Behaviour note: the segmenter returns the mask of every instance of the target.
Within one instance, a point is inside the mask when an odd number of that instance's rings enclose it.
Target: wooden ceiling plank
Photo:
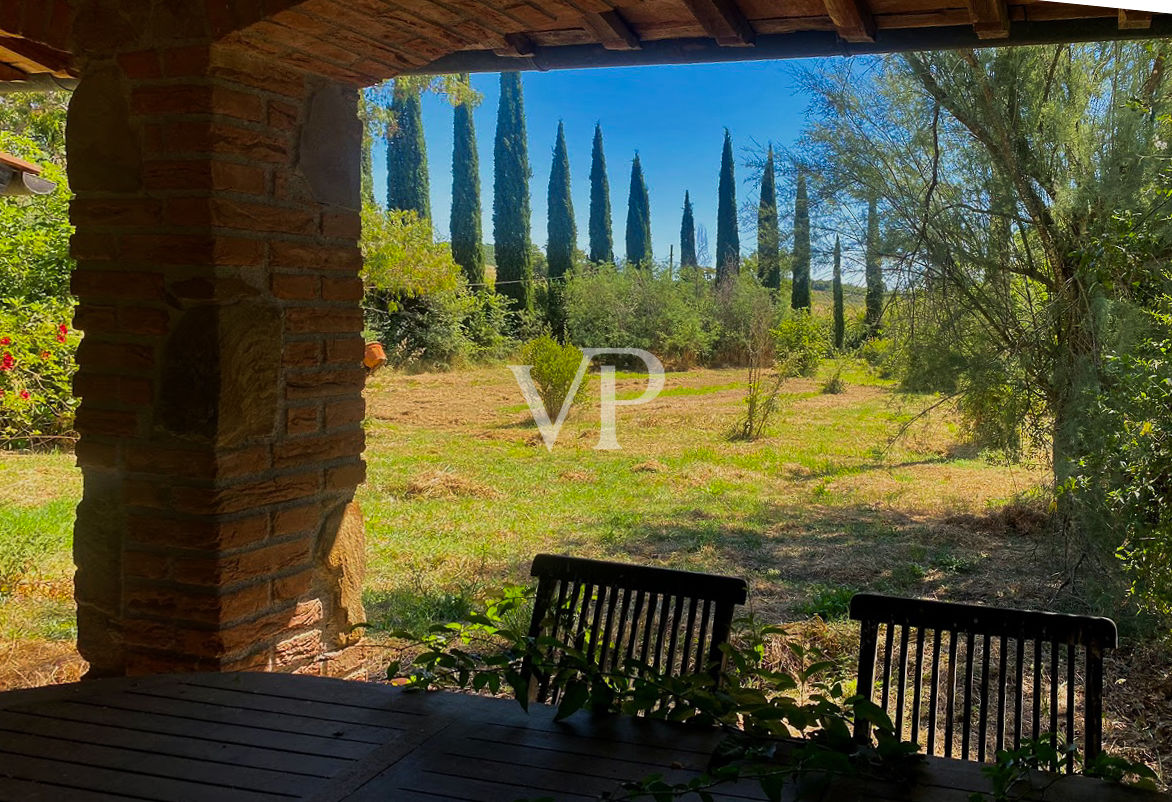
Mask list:
[[[495,51],[497,55],[515,58],[521,58],[533,56],[536,52],[536,45],[532,38],[524,33],[511,33],[504,36],[507,48],[500,49]]]
[[[707,33],[721,46],[751,46],[755,43],[756,35],[755,31],[734,0],[681,0]]]
[[[1008,8],[1006,0],[966,0],[969,9],[974,31],[980,39],[999,39],[1008,37],[1010,25]]]
[[[641,43],[638,36],[617,11],[612,10],[598,13],[587,12],[584,16],[584,20],[590,29],[598,38],[603,47],[609,50],[637,50],[641,48]]]
[[[1153,15],[1152,12],[1147,12],[1125,9],[1118,9],[1118,28],[1121,30],[1135,30],[1148,29],[1151,27]]]
[[[840,37],[847,42],[874,42],[875,38],[876,24],[872,13],[864,0],[824,0],[827,13],[831,19]]]
[[[68,54],[42,44],[18,37],[0,37],[0,50],[10,55],[2,61],[15,64],[29,73],[47,72],[57,77],[76,77],[72,70],[71,58]]]

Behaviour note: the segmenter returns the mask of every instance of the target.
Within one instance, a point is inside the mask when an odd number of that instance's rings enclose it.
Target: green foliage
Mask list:
[[[718,202],[715,262],[718,284],[723,284],[731,277],[736,275],[740,268],[740,246],[738,216],[736,196],[735,168],[730,131],[725,128],[718,187]]]
[[[590,179],[589,257],[593,263],[606,263],[614,261],[613,235],[609,187],[603,143],[603,138],[600,124],[596,124],[592,148]]]
[[[626,252],[628,264],[649,268],[652,264],[652,247],[650,221],[650,210],[648,190],[644,177],[639,156],[637,153],[632,163],[628,202],[628,213],[626,227]]]
[[[1137,788],[1155,790],[1155,774],[1148,766],[1102,752],[1085,764],[1076,745],[1065,743],[1061,736],[1045,733],[1034,739],[1024,740],[1018,749],[1010,750],[998,750],[994,763],[982,767],[982,771],[991,781],[993,788],[992,797],[979,793],[970,794],[970,802],[1011,802],[1015,800],[1036,798],[1031,779],[1039,772],[1049,772],[1041,777],[1044,783],[1051,784],[1068,763],[1081,768],[1083,774],[1116,783],[1132,785]]]
[[[764,343],[758,343],[762,320],[767,320],[766,332],[777,318],[776,304],[771,292],[760,284],[755,271],[746,270],[715,286],[718,329],[718,338],[714,352],[714,359],[717,363],[732,365],[751,365],[756,352],[772,364],[773,353],[771,337]]]
[[[496,290],[511,300],[515,309],[522,313],[533,312],[535,297],[530,225],[531,210],[529,188],[531,173],[528,155],[521,77],[518,72],[507,72],[500,75],[501,87],[494,150],[494,243],[496,266]]]
[[[72,379],[76,369],[75,356],[80,336],[68,326],[73,314],[73,302],[65,300],[30,301],[7,300],[0,305],[0,401],[0,447],[27,448],[48,445],[71,437],[74,413],[78,403],[72,393]]]
[[[704,361],[710,356],[719,326],[714,319],[714,302],[710,288],[697,271],[685,270],[677,280],[664,271],[647,270],[626,266],[603,265],[574,271],[566,282],[565,302],[568,340],[584,347],[633,347],[651,351],[667,364],[679,368],[686,368]]]
[[[690,199],[690,193],[686,190],[681,224],[680,264],[681,268],[694,268],[698,266],[696,250],[696,239],[693,209]]]
[[[367,203],[362,212],[362,234],[360,244],[363,260],[362,278],[368,290],[380,292],[393,303],[397,300],[454,291],[460,284],[461,270],[452,257],[451,249],[447,243],[437,243],[433,239],[430,221],[422,218],[414,211],[392,209],[387,211]]]
[[[797,310],[811,308],[811,292],[810,283],[811,259],[809,205],[807,183],[805,174],[800,172],[798,176],[795,204],[794,221],[794,237],[792,271],[791,308]]]
[[[723,729],[727,734],[704,777],[676,785],[656,776],[623,785],[618,799],[650,796],[667,799],[691,793],[710,799],[709,789],[732,781],[757,780],[770,800],[780,800],[782,788],[819,772],[868,775],[912,783],[920,758],[915,744],[901,742],[888,716],[869,700],[845,694],[836,664],[817,651],[783,639],[782,643],[793,671],[776,670],[765,662],[766,639],[785,638],[785,629],[758,625],[753,619],[739,620],[732,642],[723,646],[724,668],[677,677],[634,659],[605,672],[586,656],[587,646],[566,647],[547,635],[529,637],[525,612],[532,604],[533,590],[510,586],[463,621],[435,626],[421,638],[408,632],[392,633],[409,641],[418,652],[408,666],[396,661],[388,667],[388,677],[406,677],[409,691],[451,687],[495,694],[509,691],[524,709],[529,705],[529,676],[547,677],[552,688],[560,689],[555,720],[564,720],[580,710],[623,713]],[[856,719],[872,723],[875,742],[861,745],[854,740],[851,726]],[[776,738],[799,737],[803,743],[783,756],[776,749]],[[554,606],[545,625],[565,624],[570,610]]]
[[[878,334],[883,309],[884,286],[879,248],[879,223],[876,196],[872,195],[868,202],[866,239],[865,244],[865,277],[866,285],[865,308],[865,323],[869,337]]]
[[[842,367],[840,364],[834,374],[827,379],[823,384],[821,390],[823,394],[830,394],[835,395],[844,393],[847,388],[847,384],[842,378]]]
[[[798,613],[811,617],[816,616],[826,621],[845,620],[848,615],[851,598],[858,592],[858,588],[842,585],[819,584],[812,587],[813,597],[796,608]]]
[[[825,327],[821,321],[813,317],[807,309],[793,310],[780,321],[774,333],[777,363],[779,372],[786,376],[813,376],[827,350],[827,341]]]
[[[559,343],[547,334],[526,342],[521,348],[519,358],[522,364],[531,365],[530,375],[551,419],[556,418],[566,401],[582,363],[582,352],[572,345]],[[584,376],[574,396],[570,401],[570,407],[585,398],[586,382]]]
[[[843,350],[845,343],[845,315],[841,265],[841,240],[836,236],[833,257],[833,274],[832,278],[833,308],[833,345],[836,350]]]
[[[550,280],[547,284],[547,300],[548,318],[555,333],[564,337],[564,316],[561,300],[564,288],[563,281],[565,276],[573,267],[577,234],[570,185],[570,168],[563,123],[559,122],[548,189],[547,274]]]
[[[26,135],[0,131],[0,150],[42,165],[44,169],[42,176],[56,184],[56,189],[48,195],[32,197],[0,197],[0,298],[20,298],[44,300],[65,297],[69,291],[69,278],[74,265],[68,251],[73,228],[69,221],[69,206],[71,195],[63,166],[44,159],[48,156],[39,142]]]
[[[778,224],[777,197],[773,147],[769,145],[761,182],[761,194],[758,212],[757,241],[758,275],[763,285],[775,291],[779,291],[781,280],[780,239]]]
[[[469,284],[478,289],[485,281],[485,259],[483,243],[479,164],[472,104],[470,100],[456,105],[454,113],[453,175],[450,223],[451,247],[453,258],[461,267]],[[469,77],[465,74],[461,77],[466,83]]]
[[[58,498],[40,506],[0,505],[0,602],[21,581],[37,575],[47,562],[68,552],[77,503],[71,498]]]
[[[421,106],[421,90],[409,84],[396,82],[393,97],[392,112],[396,124],[388,140],[388,207],[392,210],[414,211],[421,219],[431,221],[429,178]]]

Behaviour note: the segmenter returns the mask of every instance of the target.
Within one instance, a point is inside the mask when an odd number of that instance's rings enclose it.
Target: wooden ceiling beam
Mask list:
[[[1118,9],[1118,28],[1121,30],[1137,30],[1148,29],[1152,26],[1153,12],[1148,12],[1124,9]]]
[[[735,0],[683,0],[684,4],[704,29],[721,46],[751,46],[755,44],[756,34],[751,24],[737,5]]]
[[[49,73],[54,76],[63,78],[76,77],[72,69],[72,62],[69,54],[39,43],[18,37],[0,36],[0,60],[12,64],[29,73]]]
[[[616,10],[595,13],[591,12],[584,14],[584,19],[588,29],[594,33],[604,48],[608,50],[637,50],[641,48],[641,43],[639,37]]]
[[[531,37],[523,33],[511,33],[504,36],[506,47],[497,49],[492,52],[499,56],[517,58],[532,57],[536,52],[536,44]]]
[[[865,0],[824,0],[824,4],[839,36],[847,42],[874,42],[876,26],[874,18]]]
[[[975,33],[980,39],[997,39],[1008,38],[1010,23],[1008,9],[1006,0],[966,0]]]

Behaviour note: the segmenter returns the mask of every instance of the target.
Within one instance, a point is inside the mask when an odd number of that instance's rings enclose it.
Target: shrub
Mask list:
[[[12,448],[36,447],[71,438],[74,413],[78,403],[72,393],[72,379],[76,369],[75,355],[80,335],[69,328],[73,307],[72,301],[17,302],[9,300],[0,305],[0,417],[0,446]]]
[[[727,281],[716,289],[716,313],[719,324],[719,335],[714,349],[716,362],[726,365],[751,365],[754,359],[762,357],[771,359],[773,355],[772,342],[763,353],[757,340],[761,321],[766,318],[771,326],[776,317],[776,305],[771,291],[762,286],[754,273],[743,271],[733,281]]]
[[[823,394],[841,394],[846,392],[847,386],[846,382],[842,378],[842,367],[840,363],[833,375],[826,380],[821,389]]]
[[[829,339],[823,322],[813,317],[808,310],[793,310],[786,315],[778,325],[774,333],[776,356],[779,371],[785,376],[810,376],[815,373],[828,348]]]
[[[18,197],[0,197],[0,298],[16,297],[40,300],[67,296],[73,263],[69,253],[69,244],[73,229],[69,221],[69,206],[71,195],[63,168],[44,160],[46,155],[38,144],[29,137],[0,130],[0,150],[41,164],[44,168],[43,177],[55,183],[57,188],[47,195],[30,198]]]
[[[557,417],[571,389],[581,364],[582,352],[571,344],[561,345],[547,334],[523,344],[520,354],[521,363],[532,366],[530,375],[547,412],[551,419]],[[580,401],[585,394],[586,382],[584,376],[570,404]]]

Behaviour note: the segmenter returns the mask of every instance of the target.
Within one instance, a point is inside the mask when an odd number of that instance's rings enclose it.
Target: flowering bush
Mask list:
[[[75,352],[81,336],[69,326],[73,310],[73,301],[17,302],[0,300],[0,442],[0,448],[28,448],[70,438],[77,401],[72,394],[72,378],[76,370]]]

